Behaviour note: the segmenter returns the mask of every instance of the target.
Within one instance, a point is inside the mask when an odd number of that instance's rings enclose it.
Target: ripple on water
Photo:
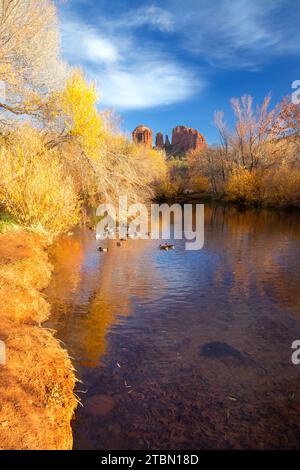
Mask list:
[[[300,233],[299,214],[251,210],[240,211],[233,207],[205,206],[205,247],[199,252],[185,252],[183,240],[174,240],[175,251],[160,252],[157,241],[130,240],[119,248],[111,241],[108,255],[100,256],[93,232],[78,229],[73,237],[62,237],[53,248],[52,259],[55,271],[47,293],[52,305],[52,315],[49,325],[56,330],[59,338],[64,341],[87,393],[80,395],[84,407],[79,407],[74,427],[75,448],[111,449],[276,448],[300,448],[300,404],[299,369],[290,363],[291,341],[300,338]]]

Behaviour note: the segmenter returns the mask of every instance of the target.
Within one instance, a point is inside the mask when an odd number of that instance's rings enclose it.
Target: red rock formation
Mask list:
[[[152,137],[153,133],[151,129],[143,125],[139,125],[141,126],[136,127],[132,134],[133,140],[135,143],[139,143],[149,147],[152,147]]]
[[[206,143],[205,138],[195,129],[190,128],[183,126],[178,126],[173,129],[172,138],[172,154],[186,154],[189,150],[193,150],[205,147]]]
[[[191,150],[201,149],[206,147],[206,142],[204,137],[195,129],[183,126],[178,126],[173,129],[172,136],[172,143],[170,143],[168,135],[167,134],[164,142],[164,135],[160,132],[156,134],[155,148],[164,149],[168,155],[184,155]],[[132,133],[133,141],[147,146],[152,148],[152,139],[153,133],[151,129],[143,125],[139,125]]]
[[[160,132],[156,134],[156,141],[155,145],[157,149],[158,148],[163,149],[164,147],[164,137],[162,133]]]

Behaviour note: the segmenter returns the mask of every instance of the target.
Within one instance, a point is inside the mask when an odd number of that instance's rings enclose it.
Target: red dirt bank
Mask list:
[[[0,339],[6,343],[6,365],[0,365],[0,449],[26,450],[31,449],[72,449],[72,435],[70,423],[76,404],[74,395],[75,377],[71,362],[67,353],[50,331],[41,327],[41,323],[47,319],[50,313],[50,308],[40,291],[46,287],[52,274],[46,251],[47,241],[39,236],[27,233],[0,234]]]

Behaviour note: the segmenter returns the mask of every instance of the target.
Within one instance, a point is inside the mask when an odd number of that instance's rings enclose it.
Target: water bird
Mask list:
[[[142,234],[138,232],[128,232],[128,234],[127,234],[129,238],[134,239],[138,239],[142,238]]]
[[[105,227],[104,230],[105,233],[108,234],[115,234],[115,229],[113,228]]]
[[[163,250],[168,251],[169,249],[167,245],[165,244],[161,244],[160,246],[160,250]]]
[[[114,234],[115,233],[115,229],[111,227],[106,226],[104,229],[105,232]]]
[[[108,252],[108,248],[100,247],[98,249],[99,252]]]
[[[166,251],[175,249],[175,246],[173,244],[163,243],[165,244],[161,244],[160,247],[161,250],[165,250]]]

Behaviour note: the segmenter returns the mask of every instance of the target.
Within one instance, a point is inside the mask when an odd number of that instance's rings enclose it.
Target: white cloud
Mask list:
[[[90,61],[95,62],[103,61],[105,63],[112,63],[117,62],[118,58],[118,53],[116,48],[109,41],[104,38],[100,38],[96,36],[92,35],[89,37],[84,39],[84,45],[86,49],[86,56]]]
[[[97,82],[102,105],[115,108],[120,110],[141,109],[170,105],[188,98],[205,86],[204,80],[199,80],[193,72],[182,66],[165,53],[146,43],[137,41],[135,37],[128,33],[111,31],[107,22],[101,22],[102,32],[76,20],[70,21],[65,20],[62,24],[63,47],[66,58],[73,64],[81,64],[87,72],[89,77]],[[136,25],[142,23],[138,15],[131,19]]]
[[[141,0],[137,9],[128,8],[124,13],[126,3],[120,2],[122,9],[115,8],[110,17],[105,15],[105,1],[99,9],[95,6],[88,19],[97,26],[89,26],[76,16],[62,23],[64,49],[66,57],[73,63],[82,65],[98,82],[101,96],[101,103],[106,106],[113,106],[119,109],[139,109],[171,104],[187,99],[205,87],[205,81],[199,74],[199,67],[196,73],[179,58],[173,57],[182,48],[190,59],[200,61],[209,73],[218,68],[231,69],[259,70],[264,64],[269,63],[280,57],[298,55],[300,50],[300,36],[299,31],[300,11],[293,0],[196,0],[160,0],[158,7],[154,0],[150,3],[145,0]],[[150,30],[158,31],[157,40]],[[101,16],[97,16],[97,11],[101,11]],[[150,44],[149,38],[156,42]],[[74,6],[72,12],[76,14]]]
[[[278,57],[287,55],[300,54],[300,37],[299,32],[300,10],[295,7],[294,2],[287,0],[239,0],[185,0],[185,7],[183,12],[181,0],[168,0],[167,4],[176,19],[175,29],[181,32],[183,46],[191,52],[199,55],[211,65],[224,68],[233,68],[256,69]]]
[[[109,64],[114,63],[118,61],[118,51],[116,46],[111,41],[97,33],[93,28],[75,21],[64,21],[62,24],[62,35],[64,51],[65,55],[73,61],[83,61],[87,62]]]
[[[100,88],[103,98],[103,104],[121,109],[141,109],[169,105],[181,101],[190,97],[195,93],[196,88],[200,89],[200,83],[196,84],[195,76],[183,70],[180,66],[169,63],[159,62],[147,64],[136,64],[138,68],[111,69],[99,77],[100,84]]]
[[[174,30],[174,22],[173,15],[167,10],[157,6],[153,5],[148,6],[146,5],[135,10],[131,10],[125,15],[122,16],[114,23],[125,28],[136,27],[140,27],[146,25],[150,26],[154,29],[164,32],[170,32]]]

